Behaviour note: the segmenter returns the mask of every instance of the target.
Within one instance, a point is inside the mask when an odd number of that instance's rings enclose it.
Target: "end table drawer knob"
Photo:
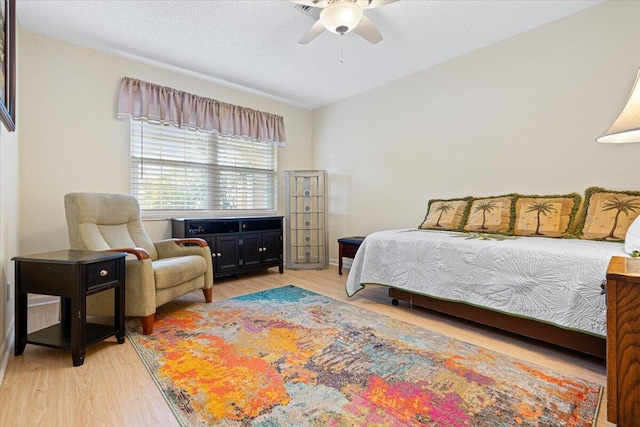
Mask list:
[[[103,269],[104,270],[101,270],[99,274],[100,274],[101,277],[104,277],[108,275],[108,271]]]

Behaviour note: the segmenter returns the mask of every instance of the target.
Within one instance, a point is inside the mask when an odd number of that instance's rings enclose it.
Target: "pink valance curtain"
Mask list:
[[[256,141],[270,142],[279,145],[285,145],[286,138],[283,117],[218,101],[124,76],[121,83],[118,104],[118,119],[130,118],[146,120],[158,123],[168,123],[181,127],[219,133],[221,136],[247,138]]]

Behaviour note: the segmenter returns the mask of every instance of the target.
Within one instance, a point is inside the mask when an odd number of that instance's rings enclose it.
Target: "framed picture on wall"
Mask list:
[[[8,131],[14,131],[16,127],[15,122],[15,26],[15,0],[0,0],[0,120],[4,125]]]

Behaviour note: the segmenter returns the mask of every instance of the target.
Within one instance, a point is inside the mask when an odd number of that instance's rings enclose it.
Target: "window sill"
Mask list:
[[[270,216],[277,215],[277,211],[265,210],[239,210],[235,211],[163,211],[159,212],[145,211],[141,211],[142,221],[168,221],[174,218],[218,218],[235,217]]]

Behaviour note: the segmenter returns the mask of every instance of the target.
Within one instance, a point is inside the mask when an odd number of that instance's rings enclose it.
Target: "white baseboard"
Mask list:
[[[60,301],[60,297],[54,296],[45,295],[41,295],[37,294],[38,295],[33,295],[28,297],[28,307],[33,307],[58,303]]]
[[[352,261],[343,260],[343,269],[350,269],[352,265]],[[329,262],[330,265],[339,266],[339,263],[337,259],[331,259],[330,257]]]
[[[15,340],[14,327],[14,319],[11,319],[11,322],[7,330],[7,334],[0,348],[0,387],[3,381],[6,370],[11,353],[14,347]]]

